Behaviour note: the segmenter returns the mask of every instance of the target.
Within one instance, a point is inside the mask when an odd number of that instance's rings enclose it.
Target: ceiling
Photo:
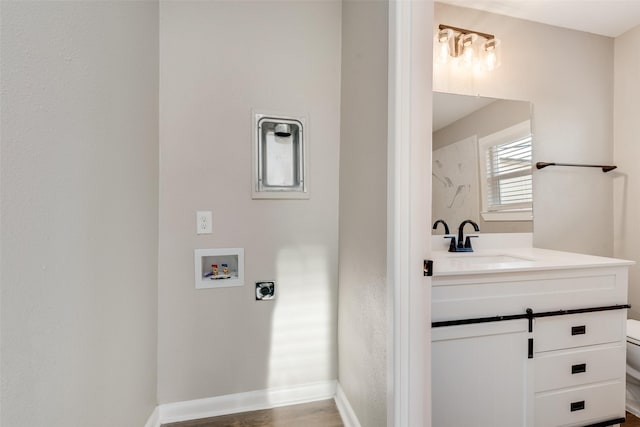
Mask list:
[[[433,110],[433,131],[437,131],[446,126],[496,101],[496,99],[444,93],[433,92],[433,104],[438,107]]]
[[[482,10],[489,12],[576,30],[612,37],[616,37],[635,27],[640,25],[640,0],[435,0],[440,2],[458,6]]]

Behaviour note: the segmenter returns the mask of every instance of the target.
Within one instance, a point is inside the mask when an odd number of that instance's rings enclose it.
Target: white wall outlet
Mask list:
[[[196,211],[196,234],[212,234],[212,211]]]

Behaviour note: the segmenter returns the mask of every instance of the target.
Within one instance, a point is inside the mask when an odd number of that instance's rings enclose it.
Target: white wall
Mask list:
[[[341,6],[339,1],[281,2],[213,1],[209,2],[167,1],[160,4],[160,158],[159,331],[158,397],[163,403],[337,379],[338,181],[339,177]],[[310,200],[251,200],[251,113],[252,108],[308,116]],[[241,247],[245,249],[245,286],[210,290],[194,289],[193,254],[194,248]],[[255,302],[255,281],[275,278],[277,296],[274,302]],[[195,210],[213,210],[213,235],[195,235]]]
[[[2,52],[1,77],[1,252],[2,312],[0,338],[2,348],[1,423],[5,427],[120,426],[142,426],[156,404],[158,153],[158,4],[153,2],[6,2],[1,2]]]
[[[637,78],[640,73],[640,26],[615,39],[614,129],[614,161],[618,168],[615,172],[614,191],[614,240],[615,256],[640,262],[640,247],[638,243],[640,236],[640,202],[637,197],[640,192],[640,169],[637,164],[640,159],[640,148],[638,141],[637,119],[640,112],[640,83]],[[640,320],[640,266],[636,265],[630,268],[629,301],[632,306],[629,316]]]
[[[436,3],[434,25],[445,24],[494,34],[502,40],[502,66],[490,74],[475,76],[453,72],[449,69],[436,67],[434,73],[434,90],[438,91],[531,101],[533,105],[534,161],[577,163],[610,163],[613,159],[613,39],[605,37],[468,9]],[[548,168],[534,172],[534,246],[600,255],[613,255],[613,216],[612,177],[594,169],[562,168]]]
[[[349,0],[343,1],[342,22],[343,41],[342,56],[341,137],[340,156],[340,190],[339,347],[339,381],[362,426],[386,426],[387,360],[387,283],[386,279],[387,177],[387,123],[388,5],[386,1],[365,2]]]

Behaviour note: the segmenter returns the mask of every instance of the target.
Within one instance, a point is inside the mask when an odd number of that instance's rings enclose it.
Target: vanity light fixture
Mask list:
[[[441,64],[454,63],[466,68],[488,71],[492,71],[500,65],[500,40],[493,35],[451,26],[440,24],[435,39],[435,46],[434,50],[436,62]]]

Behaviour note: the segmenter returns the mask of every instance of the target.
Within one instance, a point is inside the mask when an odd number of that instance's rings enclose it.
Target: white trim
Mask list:
[[[161,424],[159,416],[159,407],[156,407],[148,419],[144,426],[145,427],[161,427]]]
[[[388,358],[388,384],[387,427],[431,426],[430,355],[430,279],[422,275],[422,261],[430,255],[430,239],[419,237],[430,235],[431,162],[432,75],[433,71],[432,54],[433,1],[415,1],[391,0],[389,12],[389,79],[388,174],[387,275],[390,302],[390,336]]]
[[[484,221],[532,221],[533,219],[532,210],[528,209],[527,210],[515,211],[508,211],[486,212],[481,212]]]
[[[400,256],[399,247],[400,224],[395,217],[400,214],[397,200],[401,186],[398,182],[402,170],[397,159],[400,154],[400,142],[403,138],[403,130],[408,126],[403,126],[402,119],[407,116],[402,112],[402,82],[408,78],[401,76],[403,70],[400,64],[407,62],[399,59],[402,54],[407,55],[401,48],[402,40],[406,36],[403,30],[403,21],[407,20],[407,5],[399,1],[390,1],[389,22],[388,107],[388,153],[387,214],[387,272],[389,311],[387,315],[390,322],[388,348],[388,378],[387,427],[400,427],[406,424],[408,406],[406,395],[403,391],[408,375],[401,362],[406,359],[407,348],[404,344],[401,314],[403,310],[402,288],[399,277],[401,269],[395,265]]]
[[[362,427],[347,397],[339,383],[337,385],[335,399],[337,408],[343,421],[344,427]]]
[[[334,398],[336,393],[337,381],[333,380],[285,388],[269,389],[180,402],[159,405],[159,420],[161,424],[205,418],[234,413],[252,411]]]
[[[631,402],[627,399],[625,405],[625,410],[630,413],[637,417],[640,417],[640,407],[634,403],[637,403],[635,402]]]

